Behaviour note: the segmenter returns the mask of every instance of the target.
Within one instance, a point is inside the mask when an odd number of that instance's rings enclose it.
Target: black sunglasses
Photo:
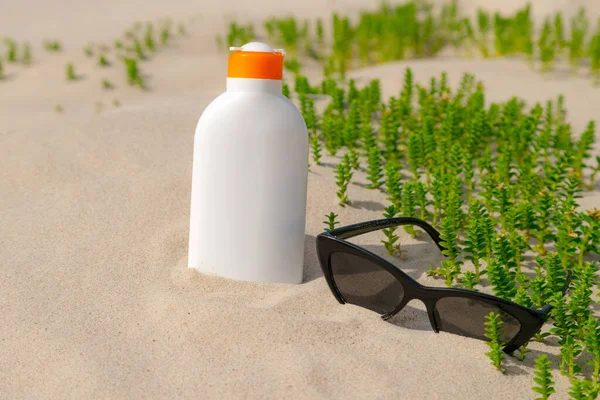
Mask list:
[[[320,234],[316,237],[318,257],[326,280],[333,294],[341,304],[348,303],[360,306],[381,314],[384,320],[389,319],[405,307],[407,303],[414,299],[420,300],[425,304],[431,326],[435,332],[443,331],[484,340],[488,340],[485,336],[484,322],[487,315],[492,312],[499,313],[504,324],[501,342],[505,343],[504,352],[511,353],[529,341],[541,328],[548,317],[552,307],[548,305],[540,310],[529,309],[516,303],[483,293],[461,289],[429,287],[423,286],[386,260],[358,246],[343,240],[356,236],[378,230],[403,225],[414,225],[424,230],[442,251],[444,247],[440,243],[440,233],[424,221],[409,216],[371,221],[338,228]]]

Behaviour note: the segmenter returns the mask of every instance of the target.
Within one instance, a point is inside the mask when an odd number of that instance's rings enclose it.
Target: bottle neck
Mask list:
[[[229,78],[228,76],[226,83],[226,90],[229,92],[265,92],[277,94],[282,94],[282,81],[280,80],[259,79],[243,78]]]

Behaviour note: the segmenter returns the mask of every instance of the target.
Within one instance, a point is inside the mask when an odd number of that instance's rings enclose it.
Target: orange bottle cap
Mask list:
[[[232,52],[229,56],[228,63],[228,78],[244,78],[259,79],[282,80],[283,70],[283,59],[285,52],[281,50],[274,50],[269,46],[262,43],[252,42],[240,47],[231,47]]]

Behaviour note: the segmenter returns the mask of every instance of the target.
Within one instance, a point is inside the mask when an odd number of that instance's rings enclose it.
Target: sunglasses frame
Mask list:
[[[331,257],[333,253],[338,252],[354,255],[374,263],[383,268],[397,278],[404,290],[404,295],[400,303],[391,311],[381,316],[385,321],[400,312],[410,301],[417,299],[425,303],[431,326],[436,333],[440,332],[441,321],[435,306],[440,299],[448,297],[457,297],[478,300],[495,306],[518,320],[520,327],[518,332],[503,348],[504,352],[510,354],[526,343],[537,333],[548,318],[552,306],[548,305],[540,310],[531,309],[501,298],[483,293],[464,289],[431,287],[422,285],[391,263],[379,256],[363,248],[345,240],[352,237],[387,228],[405,225],[414,225],[424,230],[431,238],[441,251],[445,248],[441,245],[440,235],[438,231],[426,222],[409,216],[377,220],[341,227],[319,234],[316,239],[317,252],[321,267],[328,285],[333,294],[340,304],[345,304],[346,301],[336,285],[331,266]],[[565,290],[568,285],[568,278]]]

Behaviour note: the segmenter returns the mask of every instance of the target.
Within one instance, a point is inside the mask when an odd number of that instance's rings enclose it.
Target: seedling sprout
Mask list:
[[[325,215],[325,216],[327,220],[322,222],[325,224],[325,229],[323,230],[327,231],[335,229],[335,225],[339,224],[339,222],[335,219],[339,216],[333,212],[328,213],[330,214]]]
[[[28,65],[30,65],[32,62],[32,55],[31,48],[30,44],[26,42],[23,47],[23,56],[22,60],[23,64]]]
[[[75,71],[74,65],[72,63],[68,63],[66,66],[65,74],[68,81],[73,81],[78,79],[78,77]]]
[[[59,52],[62,50],[62,46],[60,42],[55,40],[48,40],[44,41],[44,47],[47,51],[52,52]]]

